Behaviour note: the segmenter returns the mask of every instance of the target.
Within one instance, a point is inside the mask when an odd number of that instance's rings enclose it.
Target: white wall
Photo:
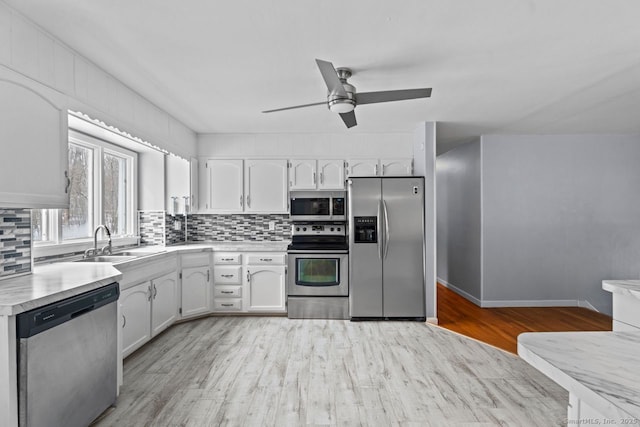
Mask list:
[[[413,158],[413,135],[409,133],[377,133],[373,134],[361,133],[350,133],[346,132],[337,134],[296,133],[252,134],[198,134],[197,152],[199,157],[230,157],[249,158],[253,157],[274,158],[334,158],[338,159],[361,158],[378,158],[382,157],[397,158]]]
[[[436,128],[436,122],[426,122],[420,124],[415,130],[413,143],[414,175],[425,177],[425,293],[426,315],[428,321],[437,323],[436,264],[436,183],[435,162]]]
[[[85,58],[33,24],[27,19],[4,3],[0,1],[0,66],[33,80],[64,95],[66,99],[66,108],[75,111],[79,111],[156,145],[187,158],[196,153],[196,140],[195,133],[164,111],[160,109]]]
[[[603,279],[638,279],[640,275],[640,200],[637,193],[640,186],[640,136],[602,135],[488,135],[473,143],[459,147],[438,157],[438,234],[441,240],[438,246],[438,275],[482,307],[512,306],[583,305],[611,315],[611,294],[600,289]]]
[[[459,146],[437,157],[436,165],[437,177],[437,275],[440,281],[479,305],[482,298],[481,291],[481,214],[481,144],[480,139]]]
[[[600,311],[611,315],[611,294],[600,289],[602,279],[636,279],[640,277],[640,166],[640,136],[600,135],[524,136],[492,135],[482,137],[483,165],[483,304],[488,306],[500,304],[511,305],[510,301],[586,301]]]

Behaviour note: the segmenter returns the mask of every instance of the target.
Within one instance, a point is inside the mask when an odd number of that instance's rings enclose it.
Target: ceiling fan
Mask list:
[[[324,60],[316,59],[317,64],[328,89],[327,101],[262,111],[262,113],[268,113],[287,110],[319,105],[327,105],[330,110],[338,113],[347,127],[350,128],[357,125],[354,109],[358,105],[431,97],[432,88],[427,88],[384,91],[356,93],[356,88],[346,81],[352,75],[352,71],[348,68],[335,68],[332,63]]]

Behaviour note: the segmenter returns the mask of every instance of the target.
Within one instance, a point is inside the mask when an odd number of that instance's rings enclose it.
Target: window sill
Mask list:
[[[71,242],[67,242],[56,244],[38,244],[33,246],[33,257],[36,258],[70,254],[81,252],[93,247],[94,243],[93,239],[84,239]],[[139,243],[139,236],[128,236],[126,237],[119,237],[111,239],[113,248],[135,245]],[[106,240],[98,240],[98,247],[101,248],[108,243]]]

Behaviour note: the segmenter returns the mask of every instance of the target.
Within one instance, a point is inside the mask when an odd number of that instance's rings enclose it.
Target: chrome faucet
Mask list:
[[[86,250],[84,254],[84,258],[88,258],[90,256],[97,256],[101,254],[112,254],[112,243],[111,234],[109,229],[105,224],[101,224],[96,227],[94,234],[94,247]],[[97,242],[97,236],[100,229],[104,229],[107,235],[108,239],[108,244],[99,250]]]

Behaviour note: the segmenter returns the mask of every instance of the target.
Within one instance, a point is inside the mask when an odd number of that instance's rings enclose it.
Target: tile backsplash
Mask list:
[[[211,241],[282,241],[290,238],[291,230],[291,225],[288,214],[270,214],[266,215],[250,214],[231,214],[227,215],[209,214],[193,214],[187,216],[187,235],[188,241],[198,242]],[[269,230],[270,221],[274,223],[274,230]]]
[[[156,211],[138,211],[138,231],[140,238],[140,245],[165,245],[165,211],[161,210]]]
[[[29,273],[32,267],[31,258],[31,247],[32,243],[31,230],[31,215],[29,209],[0,209],[0,278],[10,277],[18,274]]]

